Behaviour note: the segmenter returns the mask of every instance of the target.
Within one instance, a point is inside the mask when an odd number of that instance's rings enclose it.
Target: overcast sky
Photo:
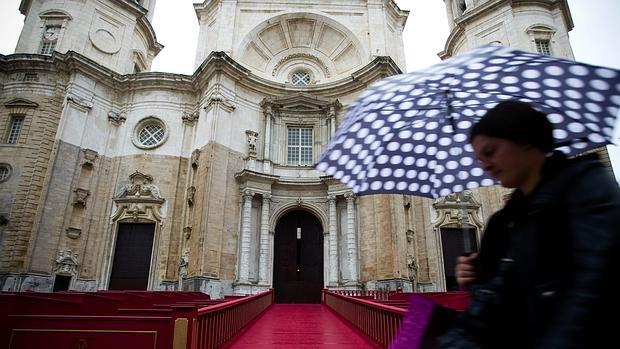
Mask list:
[[[575,57],[578,61],[620,69],[620,0],[568,0],[575,27],[569,35]],[[158,39],[165,47],[153,62],[152,70],[186,74],[193,73],[198,27],[192,4],[200,0],[157,0],[153,24]],[[404,34],[404,41],[408,71],[424,68],[439,61],[437,53],[442,51],[449,32],[443,0],[396,0],[399,7],[410,12]],[[20,0],[0,0],[0,54],[9,54],[13,52],[23,24],[23,17],[18,10]],[[620,179],[620,147],[612,146],[610,149],[616,177]]]

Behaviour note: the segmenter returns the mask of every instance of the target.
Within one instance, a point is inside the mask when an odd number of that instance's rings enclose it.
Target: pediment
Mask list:
[[[287,96],[272,98],[265,98],[261,104],[264,109],[270,107],[277,110],[306,111],[321,111],[331,107],[338,109],[342,106],[337,99],[333,100],[322,98],[308,93],[300,92],[301,93],[292,94]]]
[[[38,108],[39,105],[37,103],[21,98],[16,98],[4,104],[5,108]]]

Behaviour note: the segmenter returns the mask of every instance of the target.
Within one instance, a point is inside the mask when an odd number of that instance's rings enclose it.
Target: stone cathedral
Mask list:
[[[460,253],[476,250],[487,217],[502,206],[507,191],[497,187],[467,191],[436,200],[400,195],[355,196],[347,187],[312,167],[345,115],[349,104],[372,82],[406,70],[402,34],[410,12],[401,10],[393,0],[207,0],[193,5],[200,28],[193,75],[149,72],[152,60],[163,49],[151,24],[157,0],[23,0],[19,8],[26,20],[14,54],[0,57],[0,289],[41,291],[119,289],[170,290],[199,290],[217,298],[233,294],[250,294],[273,288],[279,302],[319,302],[321,289],[401,289],[407,291],[442,291],[454,289],[453,259]],[[566,0],[444,0],[451,32],[439,57],[447,58],[477,45],[495,43],[566,58],[573,57],[567,34],[574,26]]]

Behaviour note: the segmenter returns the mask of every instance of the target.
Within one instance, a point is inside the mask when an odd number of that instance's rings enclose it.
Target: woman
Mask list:
[[[605,348],[618,346],[613,334],[619,309],[618,291],[620,244],[620,193],[608,170],[592,154],[568,160],[561,152],[553,152],[552,126],[545,116],[524,102],[506,101],[490,110],[471,130],[470,141],[483,168],[505,187],[515,189],[505,207],[492,216],[483,235],[479,254],[458,257],[456,269],[457,283],[471,292],[472,302],[468,310],[460,314],[456,324],[439,339],[439,348]]]

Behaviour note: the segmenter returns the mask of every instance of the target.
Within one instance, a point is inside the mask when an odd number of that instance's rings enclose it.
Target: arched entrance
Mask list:
[[[285,214],[277,223],[275,231],[274,250],[274,265],[273,284],[276,303],[321,303],[321,291],[324,285],[323,274],[323,242],[322,227],[318,219],[308,211],[296,210]]]

